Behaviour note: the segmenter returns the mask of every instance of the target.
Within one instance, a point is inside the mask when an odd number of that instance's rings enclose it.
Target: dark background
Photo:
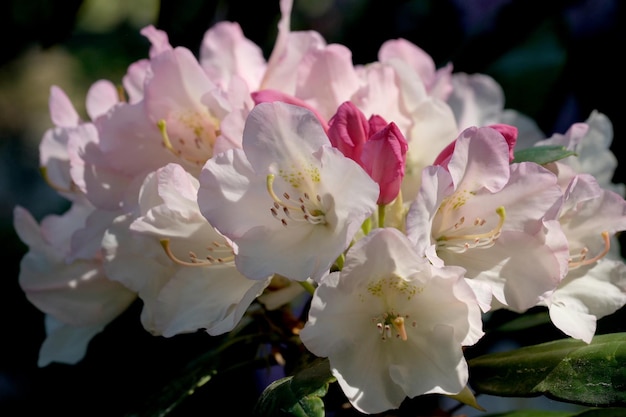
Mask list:
[[[26,249],[13,232],[11,213],[15,204],[28,208],[38,220],[47,214],[64,212],[67,204],[48,189],[39,175],[37,149],[40,138],[51,123],[47,114],[47,101],[50,85],[60,85],[70,96],[79,111],[84,112],[84,94],[91,83],[103,77],[119,83],[129,63],[147,56],[149,44],[138,32],[148,22],[168,32],[171,44],[186,46],[196,53],[205,30],[218,20],[238,21],[247,37],[262,47],[267,58],[274,42],[279,14],[278,1],[254,1],[148,0],[139,2],[141,11],[120,0],[107,2],[116,6],[116,18],[107,20],[94,9],[95,0],[4,0],[0,6],[4,39],[0,44],[0,226],[3,273],[0,282],[0,416],[32,415],[42,411],[68,416],[120,416],[141,409],[145,401],[190,360],[216,342],[205,334],[188,335],[167,339],[148,336],[137,321],[141,305],[136,304],[92,341],[87,357],[75,367],[55,364],[42,369],[36,368],[38,349],[44,338],[43,315],[28,303],[18,285],[19,261]],[[351,48],[356,65],[376,60],[379,46],[387,39],[403,37],[417,44],[432,56],[438,67],[452,61],[455,71],[490,74],[503,86],[507,106],[533,117],[547,136],[554,132],[564,132],[572,123],[585,120],[594,108],[606,114],[614,124],[613,152],[623,162],[625,92],[623,55],[626,48],[624,2],[617,0],[355,0],[295,1],[292,30],[311,29],[319,31],[329,43],[341,43]],[[254,381],[236,374],[233,381],[209,388],[219,394],[188,401],[171,415],[211,415],[216,399],[237,397],[238,401],[225,404],[234,414],[244,415],[253,400],[241,394]],[[518,335],[520,343],[531,343],[559,335],[549,325],[542,330]],[[599,331],[626,331],[623,311],[600,322]],[[624,163],[620,163],[613,181],[624,182]]]

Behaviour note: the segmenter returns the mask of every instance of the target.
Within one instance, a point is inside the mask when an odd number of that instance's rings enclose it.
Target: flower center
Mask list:
[[[438,249],[445,249],[457,253],[462,253],[472,248],[488,248],[494,245],[496,240],[499,239],[506,216],[505,207],[501,206],[495,210],[498,217],[498,222],[494,228],[483,232],[481,228],[485,225],[487,221],[481,217],[476,217],[473,222],[467,222],[463,215],[451,226],[441,231],[439,236],[436,239]]]
[[[160,120],[156,123],[162,136],[162,141],[165,148],[177,157],[198,166],[202,166],[213,154],[213,149],[216,139],[220,134],[219,127],[220,123],[218,119],[209,114],[205,114],[198,112],[184,113],[176,114],[169,118],[169,125],[164,118]]]
[[[417,294],[421,292],[423,288],[418,287],[395,274],[376,281],[367,286],[367,291],[370,295],[383,298],[386,305],[398,305],[411,299]],[[383,341],[390,339],[394,336],[403,341],[407,341],[408,337],[406,325],[409,318],[409,314],[402,314],[392,307],[387,307],[385,312],[371,319]],[[411,321],[410,326],[414,328],[417,326],[416,321]],[[363,297],[360,298],[365,301]]]
[[[297,192],[291,194],[284,192],[281,199],[274,190],[274,185],[275,175],[269,174],[266,180],[267,191],[274,201],[273,205],[270,209],[272,216],[281,222],[284,226],[288,226],[291,222],[306,223],[316,225],[322,225],[326,224],[326,217],[322,205],[322,199],[320,195],[316,194],[312,196],[307,191]],[[298,188],[293,187],[295,191]]]
[[[179,258],[172,252],[169,239],[161,239],[160,242],[167,256],[175,263],[182,266],[210,266],[220,264],[232,263],[234,260],[234,253],[232,247],[228,244],[214,241],[204,249],[208,252],[203,258],[199,258],[197,254],[193,251],[188,251],[188,262]]]
[[[590,265],[596,262],[606,256],[610,250],[610,237],[608,231],[603,231],[601,235],[604,242],[604,249],[598,254],[592,258],[588,258],[589,249],[587,247],[583,247],[578,253],[571,256],[568,261],[569,270],[578,268],[582,266]]]
[[[408,340],[405,324],[406,321],[409,317],[409,315],[400,315],[392,310],[372,319],[372,322],[375,323],[377,329],[383,341],[390,339],[395,333],[395,337],[404,341]],[[411,326],[416,327],[417,325],[415,321],[412,321]]]

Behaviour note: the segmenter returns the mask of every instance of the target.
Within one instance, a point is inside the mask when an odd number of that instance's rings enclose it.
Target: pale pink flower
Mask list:
[[[327,272],[336,259],[348,246],[364,220],[375,211],[379,188],[363,169],[332,146],[321,125],[313,113],[301,107],[279,102],[258,104],[250,113],[245,125],[242,149],[235,149],[216,155],[207,162],[200,177],[200,189],[198,195],[200,210],[212,225],[237,245],[236,262],[238,269],[246,276],[257,280],[276,273],[294,280],[319,279]]]
[[[376,413],[399,407],[404,398],[434,393],[456,394],[466,386],[468,379],[468,370],[461,346],[475,344],[482,335],[481,313],[472,290],[463,278],[464,269],[457,267],[434,267],[417,253],[405,235],[392,227],[375,230],[354,244],[347,253],[343,269],[326,276],[315,291],[307,322],[300,335],[305,346],[317,356],[328,357],[333,374],[352,405],[361,412]]]
[[[79,190],[71,176],[71,152],[72,142],[82,141],[83,130],[94,129],[92,122],[97,122],[101,116],[116,104],[119,100],[116,89],[110,81],[100,80],[89,88],[86,99],[87,112],[91,120],[87,121],[81,119],[71,102],[63,90],[56,86],[52,86],[50,90],[49,107],[51,119],[55,127],[48,129],[44,134],[39,146],[40,165],[46,180],[59,194],[70,200],[81,198]]]
[[[578,173],[587,173],[593,175],[602,188],[609,189],[623,196],[626,189],[624,184],[614,184],[612,180],[617,164],[617,158],[610,149],[613,139],[613,129],[611,121],[603,114],[597,111],[593,111],[584,123],[575,123],[563,134],[556,133],[546,139],[536,142],[533,146],[558,145],[563,146],[567,149],[576,153],[576,155],[562,159],[547,167],[557,172],[563,187],[567,187],[572,176]]]
[[[260,280],[251,280],[241,275],[235,267],[232,244],[215,230],[200,213],[196,200],[198,181],[180,166],[175,164],[169,164],[146,177],[140,191],[138,216],[128,215],[119,217],[107,231],[103,244],[106,256],[105,269],[112,278],[135,290],[144,303],[141,317],[144,327],[152,333],[168,337],[203,329],[212,335],[222,334],[231,330],[237,325],[252,302],[260,295],[270,282],[270,277]]]
[[[41,367],[53,362],[75,363],[81,360],[86,352],[87,346],[92,337],[101,331],[128,307],[136,297],[135,293],[118,283],[110,280],[103,270],[101,253],[99,249],[81,259],[73,259],[71,243],[77,232],[85,227],[88,217],[95,211],[87,202],[73,203],[70,210],[60,216],[52,215],[45,217],[39,226],[29,212],[19,206],[14,209],[14,226],[20,238],[28,247],[28,251],[22,259],[20,266],[19,283],[29,301],[48,316],[46,320],[47,337],[42,346],[38,363]]]
[[[549,171],[534,163],[509,164],[509,147],[506,140],[497,130],[486,127],[466,129],[458,138],[447,168],[434,166],[425,169],[419,196],[412,205],[407,216],[407,233],[419,251],[436,264],[457,265],[465,267],[474,287],[489,288],[496,301],[515,311],[523,311],[535,305],[544,293],[554,290],[567,271],[568,243],[555,219],[562,193],[554,175]],[[481,300],[484,304],[488,301],[482,296]]]
[[[198,175],[203,164],[215,153],[233,147],[239,147],[244,115],[248,112],[241,107],[245,105],[241,92],[233,92],[233,102],[227,92],[220,90],[209,78],[191,52],[184,48],[163,48],[158,49],[159,53],[151,57],[149,70],[146,74],[140,100],[134,103],[120,103],[110,110],[97,124],[97,131],[88,132],[89,140],[76,147],[73,178],[94,205],[107,209],[116,209],[123,205],[125,197],[140,185],[146,174],[172,162],[179,163],[194,175]]]
[[[615,234],[626,229],[626,201],[615,192],[601,188],[595,178],[588,174],[579,174],[572,179],[564,194],[564,201],[559,213],[559,222],[568,240],[570,255],[567,275],[554,292],[547,295],[541,303],[549,308],[550,316],[554,324],[569,336],[583,340],[589,344],[595,332],[597,319],[613,313],[626,304],[626,269],[620,256],[610,254],[612,238],[616,244]]]
[[[200,63],[210,78],[223,89],[227,90],[233,77],[239,77],[252,89],[257,89],[268,67],[260,47],[245,37],[238,23],[234,22],[218,22],[205,33],[201,46],[199,56]]]
[[[122,80],[125,91],[128,96],[128,102],[133,104],[142,100],[144,92],[144,86],[146,79],[150,74],[150,59],[142,59],[133,63],[128,67],[127,71]],[[151,46],[149,52],[149,57],[151,58],[167,50],[173,49],[169,42],[168,36],[166,32],[157,29],[152,25],[148,25],[139,32],[151,42]]]
[[[444,67],[437,69],[431,56],[426,53],[423,49],[405,39],[401,38],[392,40],[385,41],[380,48],[378,54],[378,58],[380,62],[387,63],[396,60],[400,60],[407,64],[419,77],[424,85],[430,96],[446,101],[453,88],[451,79],[452,75],[452,65],[449,64]]]

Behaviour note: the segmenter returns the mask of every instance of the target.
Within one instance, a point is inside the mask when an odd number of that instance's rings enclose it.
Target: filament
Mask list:
[[[471,234],[455,234],[443,235],[437,238],[438,246],[443,247],[456,252],[463,252],[471,248],[481,247],[484,248],[491,247],[499,237],[501,233],[506,217],[506,212],[504,206],[500,206],[495,210],[499,219],[497,225],[487,232]],[[465,217],[462,217],[448,230],[453,232],[461,229],[465,223]],[[477,227],[485,224],[486,220],[477,217],[473,222],[473,226]],[[460,244],[455,242],[463,242]],[[447,244],[448,242],[453,244]]]
[[[604,249],[598,254],[592,258],[587,259],[588,249],[586,246],[577,255],[570,257],[568,264],[570,269],[575,269],[579,267],[584,266],[590,265],[596,262],[604,257],[609,253],[610,249],[610,237],[608,231],[603,231],[601,235],[604,242]]]
[[[203,266],[210,266],[218,264],[223,264],[234,260],[234,254],[226,257],[218,257],[208,256],[203,259],[198,258],[196,254],[190,251],[189,254],[190,261],[181,260],[172,252],[169,239],[161,239],[160,243],[168,257],[175,263],[182,266],[188,266],[192,267]],[[216,247],[221,247],[222,245],[216,242],[212,243]],[[212,251],[213,249],[209,247],[208,250]]]
[[[321,203],[321,197],[316,194],[315,199],[311,199],[310,195],[306,191],[296,198],[292,197],[288,192],[283,193],[282,198],[277,195],[274,189],[275,174],[269,174],[266,178],[266,187],[268,193],[274,201],[273,205],[270,209],[271,214],[277,219],[281,221],[283,225],[288,226],[288,220],[299,222],[306,222],[313,225],[326,224],[326,220],[324,212],[316,205]]]

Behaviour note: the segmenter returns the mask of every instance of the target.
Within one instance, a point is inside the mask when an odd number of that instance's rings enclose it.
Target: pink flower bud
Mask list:
[[[363,146],[368,139],[370,131],[368,121],[364,115],[352,102],[346,101],[340,105],[335,115],[330,119],[329,124],[328,134],[331,144],[338,149],[347,157],[361,164],[361,155],[363,150]]]
[[[362,165],[372,179],[378,183],[380,188],[380,194],[377,202],[379,205],[391,203],[398,195],[405,170],[406,154],[408,147],[408,143],[396,124],[392,122],[371,136],[364,146],[361,157]]]
[[[369,128],[370,136],[386,127],[388,123],[384,118],[378,115],[374,114],[375,115],[372,115],[368,121],[369,125]]]

